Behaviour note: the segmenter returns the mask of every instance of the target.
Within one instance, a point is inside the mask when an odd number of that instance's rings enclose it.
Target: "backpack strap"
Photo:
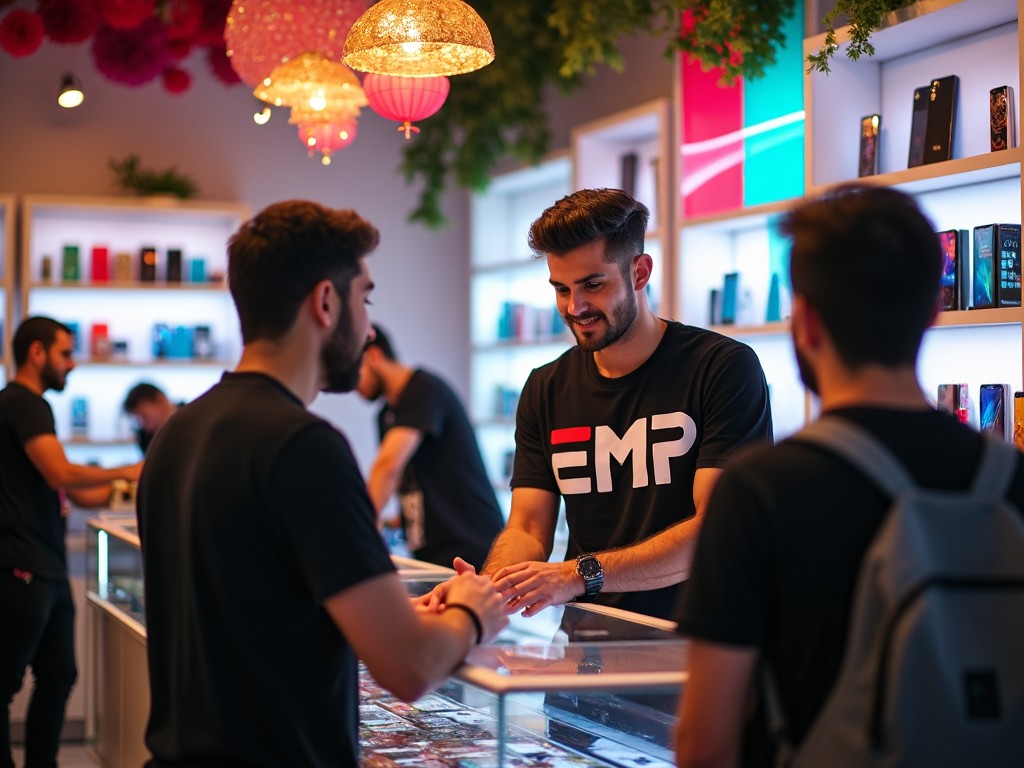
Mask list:
[[[843,417],[825,415],[797,433],[793,438],[816,444],[834,452],[867,474],[891,497],[896,497],[902,492],[912,490],[917,485],[899,459],[880,441],[864,429]],[[990,433],[984,433],[982,455],[971,486],[972,495],[999,500],[1004,498],[1016,473],[1019,451]]]

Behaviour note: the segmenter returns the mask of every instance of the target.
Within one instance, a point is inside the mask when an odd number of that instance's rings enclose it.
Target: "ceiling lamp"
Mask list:
[[[402,77],[372,74],[366,74],[363,83],[363,88],[371,108],[383,117],[401,123],[397,130],[405,132],[405,139],[410,139],[410,133],[419,133],[419,129],[411,123],[427,118],[437,112],[446,100],[450,87],[448,78],[443,76],[433,77]]]
[[[377,74],[412,77],[447,76],[468,73],[489,64],[494,58],[494,47],[488,28],[475,10],[460,0],[381,0],[369,8],[353,25],[344,44],[344,63],[356,70]]]
[[[345,38],[353,23],[368,7],[369,0],[234,0],[226,17],[224,37],[231,66],[243,81],[254,89],[278,66],[305,51],[315,50],[329,60],[340,61]]]
[[[77,107],[83,103],[84,99],[84,94],[78,81],[72,73],[65,73],[62,78],[58,97],[57,101],[60,106],[68,109]]]
[[[316,150],[321,153],[321,163],[326,166],[331,164],[331,154],[348,146],[355,140],[357,133],[357,124],[355,118],[350,117],[338,122],[322,121],[298,124],[298,134],[300,140],[306,147],[310,158]]]
[[[357,108],[367,105],[366,97],[356,75],[344,65],[330,61],[317,53],[307,52],[275,68],[254,91],[254,95],[259,99],[277,106],[306,106],[318,112],[328,108],[339,109],[343,104]]]

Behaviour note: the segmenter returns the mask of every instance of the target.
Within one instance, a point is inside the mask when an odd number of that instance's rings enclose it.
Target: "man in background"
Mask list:
[[[473,428],[458,397],[448,384],[430,372],[406,366],[399,362],[387,334],[375,324],[375,335],[364,352],[357,392],[371,403],[383,398],[384,403],[377,417],[381,445],[368,477],[368,490],[379,515],[393,495],[398,495],[400,522],[409,549],[415,558],[450,567],[458,555],[479,569],[504,522],[494,491],[486,471]]]
[[[676,745],[680,766],[773,766],[776,747],[768,733],[758,665],[765,662],[774,673],[792,744],[798,749],[839,676],[858,575],[866,551],[885,517],[892,499],[851,462],[797,436],[772,447],[753,450],[731,463],[715,486],[698,546],[693,572],[676,615],[680,631],[692,640]],[[948,414],[932,408],[916,377],[916,362],[923,335],[939,307],[941,255],[934,228],[910,197],[892,189],[852,186],[800,205],[783,220],[782,231],[791,237],[792,335],[801,377],[810,390],[820,396],[822,414],[852,422],[886,445],[921,488],[962,492],[970,486],[982,452],[983,438]],[[1024,460],[1020,459],[1007,498],[1019,509],[1024,508]],[[935,728],[937,740],[948,723]],[[1020,755],[1007,765],[1020,765]]]
[[[22,685],[26,669],[31,668],[34,682],[25,725],[25,765],[30,766],[55,766],[67,700],[77,675],[74,653],[74,607],[69,579],[65,541],[67,508],[63,495],[83,507],[103,506],[110,497],[112,480],[137,480],[141,464],[108,469],[69,463],[56,434],[52,409],[42,395],[48,390],[63,391],[68,374],[74,369],[72,333],[68,327],[48,317],[35,316],[22,321],[14,334],[12,347],[16,370],[13,378],[0,393],[0,703],[5,708],[0,730],[0,767],[13,768],[10,740],[10,703]]]
[[[144,455],[155,434],[174,413],[180,405],[171,402],[163,390],[151,383],[143,382],[132,387],[127,394],[123,406],[124,412],[134,417],[136,424],[136,437],[140,449]]]
[[[239,317],[244,349],[236,368],[165,424],[154,439],[140,483],[138,505],[144,571],[151,703],[146,739],[155,766],[205,765],[358,766],[358,657],[380,685],[401,698],[412,701],[443,682],[474,644],[491,640],[507,621],[500,594],[487,577],[458,576],[439,611],[415,610],[377,533],[375,511],[346,437],[307,409],[319,392],[346,392],[355,387],[365,346],[372,332],[366,308],[373,287],[365,257],[378,245],[378,230],[351,210],[335,210],[305,200],[271,204],[241,227],[228,243],[228,283]]]

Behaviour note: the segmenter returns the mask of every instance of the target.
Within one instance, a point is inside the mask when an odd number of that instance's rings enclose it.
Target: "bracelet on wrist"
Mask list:
[[[471,645],[479,645],[483,636],[483,627],[479,617],[471,607],[465,604],[464,603],[446,603],[445,609],[455,609],[462,610],[470,619],[475,629],[476,635],[475,640]]]

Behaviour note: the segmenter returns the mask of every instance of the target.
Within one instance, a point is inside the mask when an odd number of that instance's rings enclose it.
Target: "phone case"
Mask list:
[[[912,114],[908,163],[908,168],[922,165],[924,161],[925,135],[929,103],[930,86],[924,86],[915,89],[913,97],[913,110]]]
[[[1014,414],[1013,443],[1019,449],[1024,451],[1024,392],[1018,391],[1014,393]]]
[[[1006,85],[993,88],[990,92],[990,144],[991,151],[998,151],[1011,148],[1016,146],[1016,126],[1015,111],[1012,87]]]
[[[996,241],[998,245],[998,253],[996,259],[994,279],[995,295],[995,305],[1001,307],[1017,307],[1021,305],[1021,226],[1017,224],[1001,224],[997,226]]]
[[[955,74],[931,81],[929,93],[929,101],[925,135],[924,163],[928,164],[948,160],[952,158],[959,78]]]
[[[968,308],[969,302],[966,289],[969,281],[965,279],[966,267],[969,261],[967,240],[968,234],[966,230],[946,230],[937,233],[942,253],[942,267],[940,297],[942,310],[959,310]]]
[[[861,118],[858,178],[878,174],[878,143],[880,123],[880,117],[877,113]]]

